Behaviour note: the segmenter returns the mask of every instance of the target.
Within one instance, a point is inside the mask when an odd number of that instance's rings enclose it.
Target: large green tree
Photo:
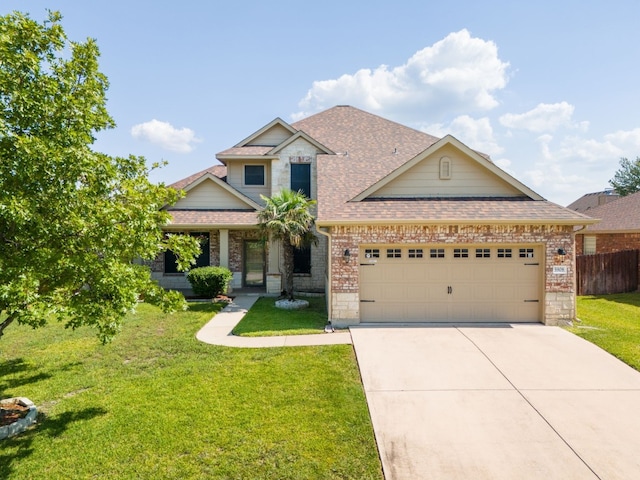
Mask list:
[[[78,42],[69,41],[62,27],[60,13],[50,12],[46,21],[40,23],[21,13],[15,12],[0,18],[0,336],[9,325],[16,322],[38,327],[53,319],[61,320],[68,326],[93,325],[102,341],[108,341],[118,330],[124,315],[135,307],[141,295],[169,310],[185,307],[184,297],[176,292],[166,292],[151,280],[149,268],[142,265],[169,247],[179,254],[181,268],[186,268],[200,249],[196,241],[186,236],[164,236],[161,226],[169,220],[162,206],[176,202],[181,193],[165,186],[150,183],[145,158],[134,156],[126,158],[112,157],[92,150],[96,132],[116,126],[105,108],[108,81],[98,68],[99,51],[94,39]]]
[[[311,245],[317,240],[312,231],[314,220],[311,210],[312,206],[316,204],[315,200],[308,199],[303,193],[292,191],[288,189],[284,189],[270,197],[261,196],[266,205],[258,214],[259,225],[265,237],[281,241],[283,249],[284,277],[284,290],[287,298],[293,301],[294,249]]]
[[[626,158],[620,158],[620,167],[609,182],[611,185],[619,195],[624,196],[640,191],[640,157],[636,157],[635,161],[632,161]]]

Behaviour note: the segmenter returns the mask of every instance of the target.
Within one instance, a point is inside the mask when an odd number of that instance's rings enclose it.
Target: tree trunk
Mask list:
[[[286,297],[290,300],[294,300],[293,291],[293,277],[294,263],[293,259],[294,255],[294,248],[288,239],[284,238],[282,243],[283,247],[284,273],[284,288]]]
[[[5,328],[9,326],[15,319],[15,314],[12,314],[7,317],[1,324],[0,322],[0,336],[1,338],[4,333]]]

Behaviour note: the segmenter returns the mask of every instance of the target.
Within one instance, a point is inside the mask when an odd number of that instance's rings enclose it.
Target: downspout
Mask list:
[[[573,244],[572,261],[574,269],[574,273],[573,284],[575,294],[573,303],[574,313],[574,321],[580,322],[577,316],[577,271],[576,248],[576,235],[580,232],[584,231],[589,225],[583,225],[576,230],[574,230],[572,234],[573,238]]]
[[[332,286],[331,264],[332,266],[331,257],[332,259],[331,250],[332,252],[331,236],[329,232],[324,229],[327,227],[320,227],[315,230],[322,235],[327,237],[327,264],[326,299],[326,303],[328,318],[329,323],[332,323]]]

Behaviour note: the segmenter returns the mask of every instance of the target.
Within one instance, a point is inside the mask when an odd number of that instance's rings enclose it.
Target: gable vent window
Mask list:
[[[265,186],[265,169],[264,165],[244,165],[244,184],[248,186]]]
[[[497,253],[497,257],[500,258],[512,258],[512,249],[508,248],[499,248]]]
[[[534,249],[532,248],[523,248],[519,249],[519,258],[534,258]]]
[[[423,249],[409,249],[408,252],[408,257],[411,258],[423,258]]]
[[[430,249],[430,258],[445,258],[445,252],[443,248],[439,248],[441,249]]]
[[[387,255],[386,253],[387,258],[400,258],[402,257],[401,253],[401,249],[387,249]]]
[[[380,253],[379,249],[365,249],[365,258],[378,258],[380,257]]]
[[[442,157],[440,160],[439,178],[442,180],[447,180],[451,179],[452,175],[452,168],[451,159],[448,157]]]
[[[487,249],[478,248],[477,250],[476,248],[476,258],[491,258],[490,249],[487,248]]]
[[[460,249],[456,248],[455,250],[454,248],[454,258],[468,258],[469,256],[468,249]]]

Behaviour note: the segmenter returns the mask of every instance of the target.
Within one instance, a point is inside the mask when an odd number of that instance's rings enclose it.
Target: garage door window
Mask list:
[[[465,249],[460,249],[456,248],[455,250],[454,248],[454,258],[468,258],[469,256],[469,254],[468,249],[464,248]]]
[[[386,256],[388,258],[400,258],[402,257],[401,250],[402,249],[387,249]]]
[[[365,249],[365,258],[379,258],[380,256],[379,249]]]
[[[409,249],[408,252],[408,257],[411,258],[423,258],[423,249]]]
[[[498,250],[497,257],[500,258],[512,258],[512,249],[508,248],[499,248]]]
[[[445,258],[445,252],[444,248],[441,248],[437,249],[430,249],[430,258]]]
[[[477,249],[476,250],[476,258],[491,258],[490,249],[486,248],[486,249],[479,248]]]
[[[522,248],[520,249],[519,250],[519,257],[522,258],[534,258],[534,249],[532,248]]]

